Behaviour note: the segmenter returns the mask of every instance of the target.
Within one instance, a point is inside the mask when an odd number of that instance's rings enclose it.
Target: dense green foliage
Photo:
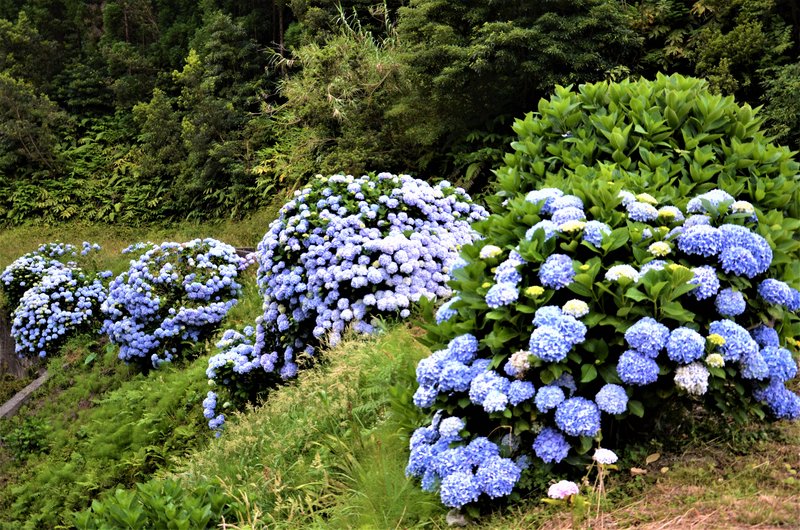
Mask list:
[[[167,2],[120,0],[98,2],[15,0],[0,8],[0,218],[13,224],[38,219],[57,221],[76,218],[136,224],[171,218],[240,216],[269,200],[276,191],[292,187],[318,173],[386,171],[445,177],[467,186],[483,187],[509,138],[508,118],[525,112],[556,83],[578,83],[672,71],[707,77],[713,90],[765,108],[770,133],[797,148],[797,8],[782,0],[667,0],[551,2],[507,5],[491,0],[448,2],[441,0],[349,0],[340,4],[322,0],[252,2],[217,0]]]

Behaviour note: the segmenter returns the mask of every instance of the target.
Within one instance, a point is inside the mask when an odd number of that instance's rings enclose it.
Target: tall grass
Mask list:
[[[210,477],[217,477],[249,512],[240,511],[240,519],[252,525],[274,528],[382,528],[441,527],[443,510],[435,496],[424,493],[404,476],[409,430],[421,421],[410,402],[416,361],[429,353],[414,338],[406,327],[397,327],[374,339],[351,338],[327,353],[324,364],[302,374],[296,382],[273,392],[262,406],[234,415],[221,438],[187,460],[181,476],[191,483],[203,483]]]

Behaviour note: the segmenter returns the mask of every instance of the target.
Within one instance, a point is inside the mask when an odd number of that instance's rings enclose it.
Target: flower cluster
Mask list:
[[[452,294],[447,284],[451,270],[456,267],[460,248],[473,241],[475,234],[470,224],[487,216],[484,209],[472,203],[463,190],[444,182],[434,186],[406,175],[381,174],[375,175],[318,177],[283,206],[278,219],[272,223],[257,250],[259,288],[264,300],[264,313],[256,321],[252,349],[245,355],[226,347],[210,361],[208,376],[226,385],[234,374],[251,373],[251,381],[245,384],[240,376],[237,384],[264,387],[278,374],[282,380],[294,377],[302,358],[312,357],[320,344],[336,345],[347,328],[359,333],[372,333],[378,316],[409,317],[414,303],[423,298],[447,298]],[[511,303],[507,293],[496,292],[496,304]]]
[[[54,267],[77,267],[75,261],[93,251],[100,250],[100,246],[95,243],[83,242],[81,251],[74,245],[66,243],[55,242],[43,244],[33,252],[25,254],[14,261],[0,273],[0,284],[6,296],[8,306],[13,309],[19,302],[26,291],[40,282],[47,272]]]
[[[164,242],[160,245],[146,244],[142,249],[148,249],[136,259],[131,261],[129,270],[121,274],[111,282],[107,298],[100,307],[105,317],[102,330],[120,348],[119,357],[127,362],[135,362],[155,366],[171,360],[180,354],[182,341],[198,341],[212,333],[236,301],[241,288],[237,280],[246,263],[231,246],[212,239],[198,239],[185,243]]]
[[[108,275],[107,271],[98,273],[85,270],[76,262],[91,252],[101,249],[96,243],[83,242],[80,251],[75,245],[60,243],[49,243],[41,246],[33,252],[23,255],[6,268],[0,276],[0,281],[9,306],[13,308],[11,334],[15,341],[15,350],[18,355],[43,358],[58,351],[61,345],[72,334],[92,328],[98,316],[100,304],[106,299],[106,289],[101,280]]]
[[[411,455],[406,470],[406,475],[421,478],[423,489],[430,491],[439,489],[442,501],[448,507],[458,507],[477,501],[482,495],[492,499],[510,495],[526,464],[524,459],[513,460],[501,456],[501,447],[484,437],[475,438],[466,445],[452,448],[450,443],[461,441],[460,431],[466,428],[463,420],[453,416],[444,418],[438,413],[430,426],[417,429],[411,437],[410,446]]]
[[[797,362],[788,348],[796,345],[764,322],[795,321],[800,304],[800,292],[783,281],[769,277],[774,252],[759,230],[757,208],[718,189],[691,199],[686,210],[659,203],[652,195],[628,193],[609,181],[600,186],[619,192],[617,205],[598,192],[595,178],[575,176],[568,191],[546,187],[506,201],[500,211],[478,227],[486,237],[463,251],[464,263],[454,282],[456,298],[440,308],[430,334],[440,347],[418,364],[414,404],[432,412],[433,423],[414,432],[407,474],[420,478],[424,489],[438,491],[444,504],[458,508],[509,493],[519,485],[534,482],[521,479],[535,468],[565,471],[565,463],[586,465],[590,448],[598,445],[612,416],[619,426],[636,416],[647,422],[662,411],[662,398],[713,407],[733,403],[740,418],[764,408],[775,418],[800,418],[800,398],[785,386],[797,373]],[[475,456],[474,448],[501,447],[506,468],[500,488],[487,487],[477,479],[484,461]],[[598,447],[594,459],[599,464],[614,464],[617,455]],[[459,428],[443,435],[441,425],[451,417],[458,418]],[[551,495],[560,499],[578,492],[556,484]],[[518,440],[512,448],[502,445],[507,432]]]

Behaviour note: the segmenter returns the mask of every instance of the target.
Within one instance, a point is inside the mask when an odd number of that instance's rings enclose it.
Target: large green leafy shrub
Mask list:
[[[763,121],[749,104],[738,105],[733,98],[711,93],[705,80],[678,75],[658,75],[655,80],[589,83],[575,90],[571,87],[557,87],[551,99],[540,99],[537,112],[516,121],[513,127],[518,136],[498,173],[498,200],[502,201],[528,191],[544,180],[552,184],[561,184],[594,172],[608,180],[624,182],[626,189],[650,192],[659,200],[684,208],[689,198],[719,187],[739,199],[751,201],[759,210],[760,222],[756,230],[767,239],[775,251],[773,264],[783,269],[788,281],[800,278],[800,265],[793,257],[800,247],[793,234],[800,228],[800,189],[797,184],[800,167],[789,149],[770,142],[762,129]]]

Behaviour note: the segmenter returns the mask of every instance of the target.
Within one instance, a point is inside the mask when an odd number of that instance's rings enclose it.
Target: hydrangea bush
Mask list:
[[[236,302],[242,286],[237,281],[241,271],[249,265],[249,259],[238,256],[234,247],[213,239],[195,239],[185,243],[167,242],[157,245],[151,243],[129,247],[128,252],[145,251],[131,261],[129,270],[120,275],[111,282],[107,298],[101,306],[105,318],[102,329],[119,348],[119,359],[148,367],[171,361],[180,356],[186,341],[196,342],[204,339],[214,332],[229,310]]]
[[[66,243],[55,242],[42,245],[34,251],[19,257],[0,273],[0,283],[6,298],[7,306],[12,309],[16,307],[25,292],[40,282],[48,269],[55,267],[65,267],[68,262],[72,266],[77,266],[76,260],[100,249],[99,245],[87,242],[83,242],[80,250],[74,245]]]
[[[420,479],[423,489],[438,492],[444,505],[472,511],[491,499],[518,495],[545,476],[555,479],[590,463],[589,449],[624,446],[622,434],[650,424],[670,409],[702,406],[732,421],[800,418],[800,398],[786,386],[797,375],[798,293],[798,243],[793,237],[797,166],[787,150],[766,144],[750,109],[705,92],[701,82],[675,76],[653,82],[583,85],[577,94],[561,88],[550,102],[540,103],[540,113],[514,125],[521,136],[498,173],[500,193],[492,200],[495,214],[475,227],[485,237],[461,253],[467,264],[454,272],[454,301],[439,308],[428,338],[435,352],[418,364],[415,404],[431,413],[431,422],[412,434],[407,475]],[[755,199],[763,199],[772,211],[764,212]]]
[[[0,274],[0,281],[9,307],[13,308],[11,334],[15,341],[17,355],[42,358],[57,351],[66,338],[79,331],[91,329],[96,324],[100,305],[106,297],[106,290],[101,279],[111,274],[106,271],[98,273],[91,267],[82,267],[78,263],[88,261],[87,255],[100,249],[99,245],[86,242],[79,249],[74,245],[56,242],[42,245],[36,250],[17,259]]]
[[[317,178],[284,206],[259,245],[257,252],[259,288],[264,300],[264,313],[245,333],[228,330],[218,345],[221,351],[209,361],[208,377],[226,387],[237,400],[251,399],[274,383],[295,376],[302,358],[311,358],[321,344],[336,345],[347,328],[359,333],[372,333],[376,317],[408,317],[414,303],[423,298],[447,298],[451,292],[447,284],[449,271],[457,261],[460,247],[473,241],[475,234],[469,225],[487,215],[483,208],[474,204],[463,190],[445,182],[435,185],[405,175],[381,174],[358,177],[339,175]],[[217,395],[211,391],[203,410],[215,428],[221,424],[222,418],[216,411]]]

